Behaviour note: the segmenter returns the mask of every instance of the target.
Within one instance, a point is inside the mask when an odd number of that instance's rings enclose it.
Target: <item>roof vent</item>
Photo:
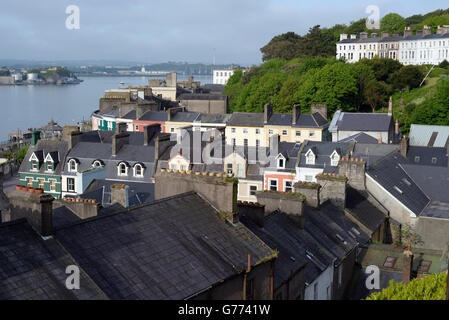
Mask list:
[[[296,261],[295,257],[291,256],[290,259],[291,261],[296,262]]]

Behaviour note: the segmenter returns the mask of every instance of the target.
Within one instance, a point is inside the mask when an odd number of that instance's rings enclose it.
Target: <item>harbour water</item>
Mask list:
[[[80,121],[89,119],[92,112],[98,109],[98,103],[105,90],[123,87],[142,85],[147,85],[148,79],[163,78],[163,76],[158,76],[154,77],[84,77],[82,83],[77,85],[69,85],[57,86],[53,85],[5,86],[0,86],[0,107],[1,111],[0,122],[0,141],[8,140],[8,134],[17,130],[22,130],[33,127],[40,127],[45,125],[52,119],[61,125],[75,125]],[[195,76],[194,80],[199,81],[203,84],[212,83],[212,76]],[[178,75],[178,81],[187,80],[187,76]],[[119,82],[124,82],[123,86]]]

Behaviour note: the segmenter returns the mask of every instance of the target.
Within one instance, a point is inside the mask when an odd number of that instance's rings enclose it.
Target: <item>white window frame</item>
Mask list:
[[[290,182],[291,184],[291,191],[288,192],[293,192],[293,180],[291,180],[287,179],[283,181],[284,183],[284,187],[283,185],[284,189],[283,188],[284,192],[287,192],[287,182]]]
[[[33,183],[34,181],[33,177],[27,177],[25,178],[26,186],[28,187],[33,187]],[[27,180],[31,179],[31,186],[27,183],[30,182]]]
[[[285,169],[286,162],[285,158],[281,156],[281,158],[280,156],[277,160],[277,165],[278,169]],[[281,167],[280,161],[281,163],[281,160],[283,165]]]
[[[93,162],[92,167],[96,168],[101,167],[103,167],[102,163],[98,160],[97,160]],[[99,165],[96,165],[97,164]]]
[[[310,150],[306,153],[305,158],[306,156],[306,164],[309,165],[315,165],[316,161],[316,157],[314,153],[312,153],[314,152]]]
[[[67,191],[70,192],[75,192],[75,178],[71,177],[68,177],[66,181],[67,183]],[[70,187],[69,180],[73,180],[73,189],[70,189]]]
[[[335,167],[338,166],[340,159],[340,157],[336,151],[334,151],[330,157],[331,162],[331,166]],[[334,159],[335,157],[336,159],[336,160]]]
[[[288,134],[288,130],[283,130],[282,133],[283,136],[287,136]]]
[[[236,133],[236,128],[231,128],[231,133]]]
[[[134,177],[143,177],[144,175],[144,169],[142,165],[138,163],[139,164],[135,164],[133,168],[133,173]],[[140,167],[140,174],[137,174],[137,167]]]
[[[127,165],[125,163],[121,162],[122,163],[119,163],[117,167],[118,171],[118,176],[128,176],[128,169],[129,169]],[[122,171],[121,169],[123,165],[125,167],[125,171],[124,175],[121,171]]]
[[[269,178],[268,181],[268,190],[273,191],[277,191],[279,190],[279,186],[278,179],[276,178]],[[276,181],[276,190],[272,190],[271,187],[272,186],[271,183],[272,181]]]
[[[77,172],[78,166],[78,165],[75,159],[70,159],[68,163],[68,171],[71,172]],[[72,163],[76,164],[75,165],[75,167],[76,168],[72,169]]]
[[[56,188],[57,180],[55,179],[49,179],[49,188],[50,192],[56,192]],[[54,191],[52,188],[52,181],[54,181]]]
[[[248,128],[243,128],[243,134],[248,134],[249,132]]]

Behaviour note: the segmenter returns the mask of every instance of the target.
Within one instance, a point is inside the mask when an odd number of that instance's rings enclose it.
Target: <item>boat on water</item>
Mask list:
[[[126,83],[122,81],[121,80],[120,85],[124,85]]]

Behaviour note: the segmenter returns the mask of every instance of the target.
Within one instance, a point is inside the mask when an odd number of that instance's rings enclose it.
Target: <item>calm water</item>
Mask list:
[[[56,86],[51,85],[45,86],[0,86],[0,106],[1,110],[0,125],[0,141],[7,140],[8,134],[18,129],[23,130],[32,127],[40,127],[48,123],[52,119],[61,125],[73,125],[84,119],[89,119],[92,112],[98,109],[98,103],[105,90],[119,88],[121,81],[125,82],[124,88],[130,85],[134,86],[147,84],[148,79],[153,78],[162,78],[162,76],[157,77],[89,77],[81,78],[85,81],[78,85]],[[194,81],[201,81],[201,84],[212,83],[212,76],[196,76]],[[186,76],[178,75],[178,81],[187,80]]]

